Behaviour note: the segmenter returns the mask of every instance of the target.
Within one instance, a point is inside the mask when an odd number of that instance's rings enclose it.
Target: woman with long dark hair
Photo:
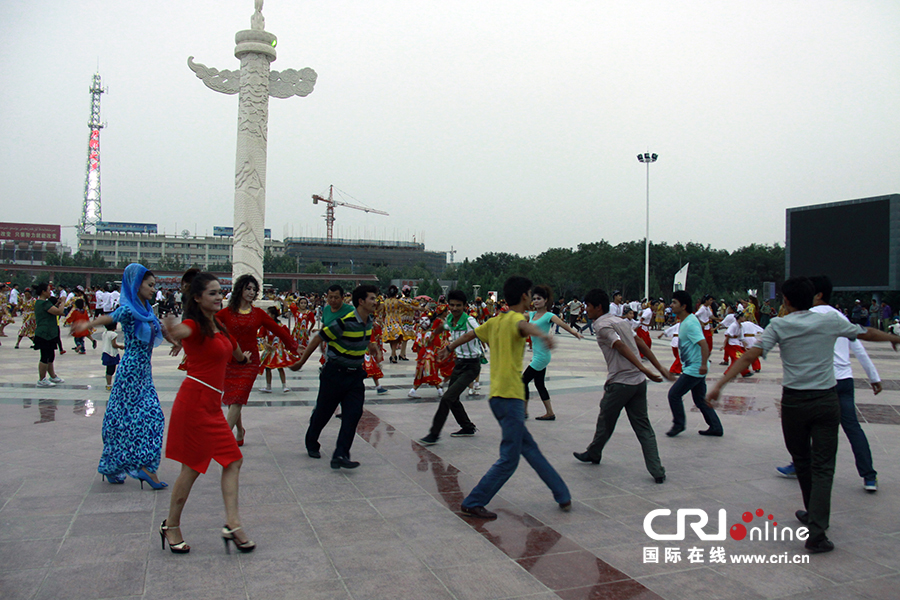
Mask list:
[[[74,333],[116,322],[121,324],[125,339],[125,348],[105,411],[102,430],[104,447],[97,471],[111,483],[118,484],[124,483],[126,474],[147,483],[154,489],[162,489],[168,484],[160,482],[156,474],[160,462],[164,425],[164,417],[152,379],[151,358],[153,348],[162,342],[165,334],[150,304],[155,298],[155,275],[142,265],[132,262],[123,272],[119,308],[90,322],[80,321],[72,328]]]
[[[538,338],[532,338],[533,346],[533,353],[531,362],[523,374],[523,380],[525,387],[525,414],[527,415],[530,382],[533,381],[545,408],[545,414],[535,418],[539,420],[556,420],[549,394],[544,383],[547,367],[551,360],[551,350]],[[548,306],[552,301],[552,292],[548,286],[538,285],[531,290],[533,310],[528,313],[528,320],[548,336],[552,325],[562,328],[577,338],[582,339],[582,335],[548,310]]]
[[[256,546],[242,530],[238,507],[239,472],[242,464],[242,454],[221,409],[222,391],[226,384],[226,369],[229,362],[245,365],[250,362],[250,352],[244,352],[216,316],[222,305],[222,293],[218,279],[210,273],[199,273],[192,279],[189,292],[184,299],[184,319],[180,324],[173,314],[164,319],[171,338],[176,342],[180,341],[187,357],[187,375],[180,387],[172,408],[165,456],[182,464],[181,472],[172,487],[169,512],[159,529],[163,550],[168,542],[171,552],[182,554],[190,551],[181,534],[180,525],[182,512],[196,478],[207,470],[212,459],[222,465],[221,485],[226,515],[222,535],[227,551],[231,542],[242,552],[252,552]]]
[[[260,290],[259,283],[254,276],[247,274],[239,276],[234,284],[228,307],[221,309],[216,316],[234,338],[240,346],[250,352],[250,361],[245,363],[229,362],[226,372],[225,393],[221,401],[228,406],[227,421],[231,429],[238,428],[236,437],[238,446],[243,445],[245,432],[241,416],[242,407],[247,404],[249,396],[259,372],[260,362],[257,335],[261,327],[280,339],[288,351],[296,353],[298,348],[297,342],[286,327],[277,323],[264,311],[252,305]]]

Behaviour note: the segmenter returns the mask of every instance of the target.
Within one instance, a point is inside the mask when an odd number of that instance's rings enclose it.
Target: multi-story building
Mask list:
[[[69,247],[55,242],[8,240],[2,240],[0,243],[0,262],[23,265],[28,264],[43,264],[47,255],[52,253],[63,254],[67,253],[71,251]]]
[[[316,262],[322,263],[328,272],[337,272],[341,269],[348,269],[352,273],[371,273],[376,267],[404,268],[422,264],[436,276],[440,276],[447,267],[447,256],[446,252],[425,251],[425,244],[412,242],[368,240],[295,237],[284,239],[284,253],[297,259],[300,266]]]
[[[107,262],[114,265],[122,261],[139,261],[143,258],[151,264],[157,264],[165,258],[176,259],[184,266],[196,265],[206,270],[212,265],[221,265],[231,262],[233,238],[221,236],[208,236],[172,235],[148,233],[98,232],[81,234],[79,238],[79,250],[88,253],[98,252]],[[276,256],[284,255],[285,244],[281,241],[265,239],[265,250]]]

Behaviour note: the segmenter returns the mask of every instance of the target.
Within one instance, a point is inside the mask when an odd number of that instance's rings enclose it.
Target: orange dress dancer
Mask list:
[[[296,363],[301,356],[286,349],[282,340],[277,337],[275,333],[260,329],[260,338],[264,340],[260,354],[260,366],[258,372],[261,375],[265,369],[282,369]]]
[[[428,317],[422,317],[419,330],[412,349],[417,353],[416,369],[413,387],[407,395],[411,398],[422,398],[418,393],[418,389],[422,384],[431,385],[438,389],[438,394],[442,395],[440,384],[442,380],[436,357],[437,349],[437,332],[432,327],[432,323]]]
[[[299,306],[295,303],[290,304],[289,309],[294,319],[294,324],[292,330],[292,334],[298,345],[298,355],[302,354],[309,342],[311,335],[311,331],[315,326],[316,319],[314,311],[309,310],[304,307],[308,305],[305,298],[300,301],[305,306]]]
[[[380,385],[380,380],[385,376],[378,361],[367,350],[364,359],[364,367],[367,377],[372,378],[376,387],[376,391],[379,395],[387,393],[387,389]],[[380,319],[376,319],[374,322],[370,341],[376,344],[382,352],[383,357],[384,349],[382,340],[383,328]]]
[[[435,358],[439,351],[450,343],[451,333],[445,326],[445,322],[444,317],[446,316],[448,309],[447,305],[439,305],[436,312],[441,318],[435,319],[432,328],[433,334],[436,338],[434,345]],[[443,381],[449,380],[455,367],[455,352],[450,352],[444,361],[438,361],[437,367]]]

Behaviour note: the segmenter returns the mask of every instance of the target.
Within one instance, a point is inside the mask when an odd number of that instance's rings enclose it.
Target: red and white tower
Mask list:
[[[82,213],[78,228],[80,233],[94,233],[97,223],[102,220],[101,207],[100,162],[100,131],[106,124],[100,121],[100,108],[101,94],[106,93],[108,89],[101,86],[101,77],[99,73],[95,73],[92,80],[91,93],[91,115],[88,124],[90,134],[88,146],[87,161]]]

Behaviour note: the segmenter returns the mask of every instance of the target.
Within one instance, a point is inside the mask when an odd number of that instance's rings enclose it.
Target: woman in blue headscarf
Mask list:
[[[164,416],[153,384],[150,361],[153,348],[161,343],[164,335],[160,324],[152,309],[151,302],[155,297],[155,276],[144,266],[132,262],[124,271],[118,308],[111,314],[100,317],[89,323],[79,323],[74,331],[103,326],[116,321],[121,324],[125,339],[125,350],[117,371],[105,412],[102,430],[104,449],[97,469],[109,483],[124,484],[126,474],[147,483],[155,490],[168,486],[155,475],[160,462],[164,427]]]

